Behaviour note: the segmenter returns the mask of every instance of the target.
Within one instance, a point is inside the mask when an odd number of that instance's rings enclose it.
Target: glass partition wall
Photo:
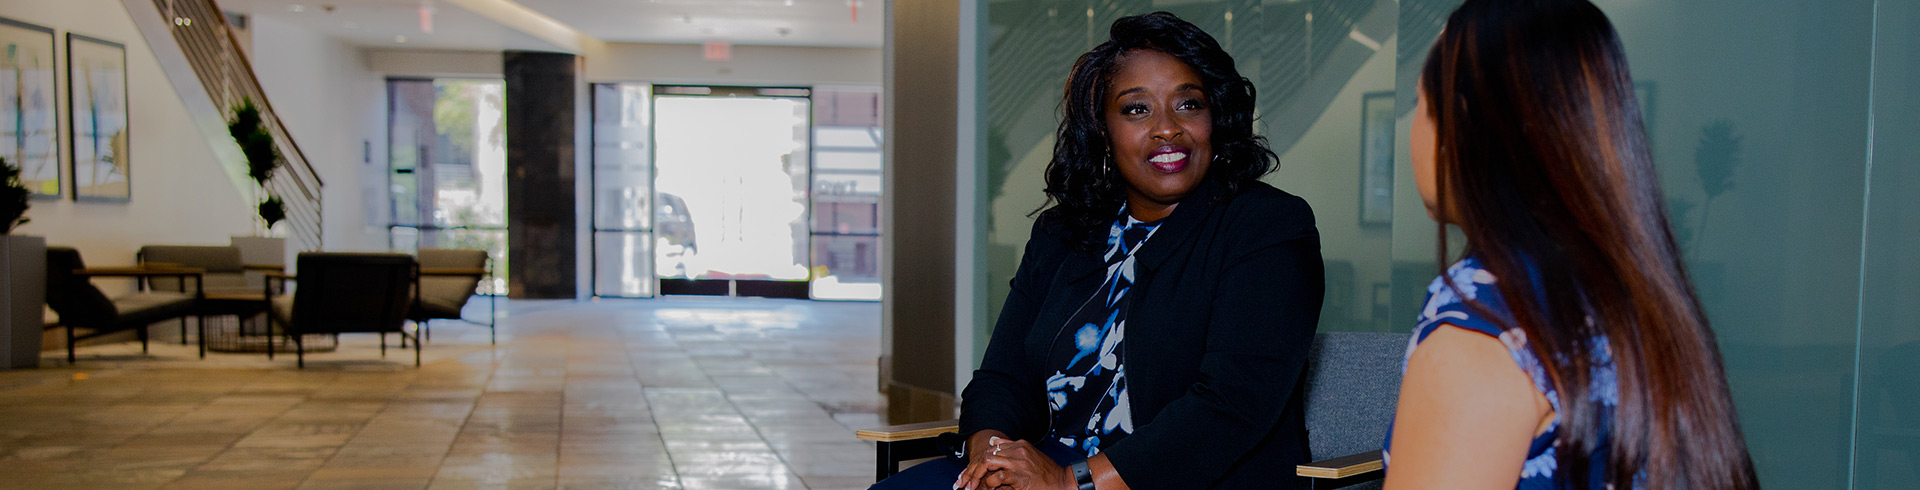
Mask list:
[[[508,269],[506,249],[506,161],[504,111],[504,81],[496,79],[392,79],[388,80],[390,193],[389,244],[392,250],[410,252],[423,248],[486,249],[494,263],[494,279],[479,286],[481,295],[505,291]]]
[[[1920,60],[1920,8],[1913,2],[1858,0],[1651,1],[1592,0],[1612,19],[1626,49],[1676,236],[1723,353],[1741,422],[1763,485],[1769,488],[1911,488],[1920,474],[1920,328],[1920,212],[1920,146],[1907,130],[1919,127]],[[1280,156],[1281,168],[1265,180],[1310,202],[1318,219],[1328,289],[1319,327],[1323,331],[1410,331],[1428,285],[1437,274],[1436,225],[1425,216],[1412,181],[1406,147],[1417,71],[1458,0],[998,0],[983,3],[984,98],[977,110],[987,122],[985,158],[990,231],[987,240],[990,318],[995,318],[1032,222],[1026,215],[1043,202],[1041,173],[1050,155],[1060,89],[1073,59],[1107,37],[1107,28],[1119,16],[1169,10],[1218,38],[1259,91],[1258,126]],[[984,348],[992,325],[976,326],[974,347]]]
[[[647,297],[659,294],[688,294],[879,300],[881,143],[878,88],[777,88],[604,83],[594,85],[594,293],[601,297]]]

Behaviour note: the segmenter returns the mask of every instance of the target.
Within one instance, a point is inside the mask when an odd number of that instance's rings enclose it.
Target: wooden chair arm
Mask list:
[[[285,271],[285,265],[270,264],[243,264],[243,270],[260,271]]]
[[[1296,466],[1296,474],[1302,477],[1326,479],[1341,479],[1383,471],[1384,466],[1381,451],[1373,450],[1324,460]]]
[[[425,276],[484,276],[488,273],[487,269],[481,268],[424,268],[420,270],[420,275]]]
[[[267,278],[287,280],[296,280],[295,275],[287,273],[281,270],[268,270],[263,272],[263,276]]]
[[[84,277],[157,277],[180,276],[197,276],[204,273],[204,269],[194,268],[161,268],[139,267],[106,267],[100,268],[75,269],[73,275]]]
[[[944,433],[958,431],[957,419],[940,421],[910,424],[896,425],[858,430],[856,434],[857,439],[879,442],[893,442],[932,438]]]

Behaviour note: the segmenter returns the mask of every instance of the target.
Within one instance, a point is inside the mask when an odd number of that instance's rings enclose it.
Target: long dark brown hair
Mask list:
[[[1436,127],[1437,208],[1465,232],[1469,254],[1496,276],[1514,325],[1524,333],[1558,391],[1561,422],[1557,448],[1558,468],[1580,487],[1599,480],[1618,488],[1750,489],[1759,487],[1737,420],[1716,341],[1689,280],[1670,227],[1623,49],[1606,15],[1586,0],[1468,0],[1452,14],[1421,72],[1421,87]],[[1604,421],[1592,369],[1610,353],[1619,394],[1610,433],[1602,429]],[[1606,455],[1604,475],[1589,462],[1602,450]],[[1442,225],[1438,252],[1446,264],[1447,234]]]

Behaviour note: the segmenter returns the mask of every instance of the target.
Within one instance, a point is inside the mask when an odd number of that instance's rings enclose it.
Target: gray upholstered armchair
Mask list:
[[[203,270],[200,278],[205,284],[192,284],[179,278],[167,277],[151,277],[145,282],[149,291],[193,292],[193,287],[199,287],[202,293],[193,313],[204,322],[204,317],[210,315],[237,315],[250,316],[260,312],[260,288],[249,286],[240,250],[236,247],[223,246],[146,245],[136,253],[136,261],[145,267],[163,267],[176,266]],[[180,341],[184,346],[189,340],[183,321]],[[200,354],[204,359],[205,349]]]
[[[1301,488],[1376,488],[1384,474],[1380,449],[1397,404],[1402,361],[1409,338],[1409,334],[1345,332],[1317,333],[1309,358],[1306,392],[1306,419],[1313,462],[1296,468]],[[858,438],[876,443],[876,478],[883,479],[898,471],[899,462],[951,453],[958,443],[956,420],[880,427],[856,432]]]
[[[404,330],[407,314],[416,297],[418,265],[412,256],[395,253],[343,253],[305,252],[296,258],[297,286],[291,295],[276,294],[273,284],[296,280],[295,276],[269,271],[265,294],[269,299],[269,326],[277,325],[295,343],[298,367],[304,368],[304,336],[308,334],[381,333],[383,357],[385,353],[385,333],[399,333],[403,339],[414,336],[415,366],[421,365],[420,347],[417,336]],[[267,353],[270,359],[274,356],[274,345],[270,334]]]
[[[485,323],[465,318],[462,313],[464,306],[477,292],[477,287],[482,281],[492,277],[491,262],[486,251],[467,249],[442,249],[424,248],[418,250],[417,255],[421,269],[420,280],[420,298],[407,317],[419,324],[424,337],[430,339],[430,322],[436,319],[459,320],[490,328],[490,342],[498,343],[495,327],[495,296],[488,295],[489,310]]]
[[[190,316],[201,292],[198,280],[202,270],[181,267],[87,268],[79,252],[72,247],[47,247],[47,304],[57,315],[58,326],[65,326],[68,363],[76,361],[76,341],[133,329],[142,343],[142,353],[148,352],[149,334],[147,327],[156,322],[178,318],[185,329],[185,317]],[[109,298],[90,280],[95,277],[124,277],[140,279],[167,278],[178,280],[194,279],[195,288],[186,292],[147,291]],[[76,335],[76,328],[89,329],[88,334]]]
[[[205,282],[201,289],[207,294],[236,293],[258,293],[258,289],[249,287],[245,279],[244,268],[238,248],[226,246],[148,245],[140,248],[136,255],[137,262],[143,265],[160,266],[169,265],[203,270],[202,278]],[[152,290],[181,292],[190,291],[188,283],[177,278],[165,277],[155,277],[148,280],[148,288]]]

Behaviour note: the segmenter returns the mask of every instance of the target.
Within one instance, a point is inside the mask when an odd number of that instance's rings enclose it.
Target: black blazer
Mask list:
[[[1103,451],[1131,488],[1147,490],[1194,488],[1292,488],[1296,464],[1309,462],[1302,396],[1306,361],[1324,295],[1324,272],[1312,210],[1302,199],[1262,183],[1248,184],[1231,201],[1215,202],[1224,187],[1209,180],[1182,202],[1138,253],[1125,343],[1129,396],[1136,431]],[[1104,279],[1102,261],[1095,255],[1076,251],[1062,227],[1043,218],[1036,223],[980,367],[964,391],[960,427],[963,434],[995,428],[1017,439],[1039,441],[1047,437],[1050,421],[1044,380],[1056,368],[1046,364],[1050,347],[1076,307],[1092,295]]]

